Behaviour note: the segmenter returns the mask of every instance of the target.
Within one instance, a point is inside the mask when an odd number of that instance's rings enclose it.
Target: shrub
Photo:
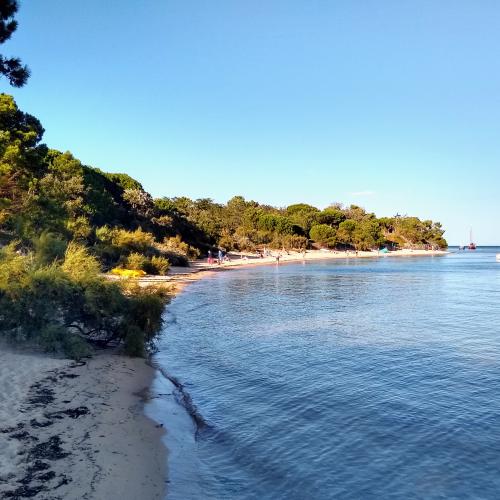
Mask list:
[[[275,235],[269,245],[271,248],[280,249],[284,248],[289,249],[301,250],[307,248],[308,241],[306,237],[295,235]]]
[[[55,261],[63,258],[66,250],[67,241],[58,235],[47,231],[41,233],[39,237],[33,240],[33,244],[38,265],[48,265]]]
[[[39,345],[47,352],[62,352],[69,358],[79,361],[83,358],[89,357],[92,355],[92,351],[86,341],[77,335],[69,332],[61,325],[53,324],[48,324],[41,329],[39,336]]]
[[[160,256],[152,256],[148,263],[148,270],[146,270],[149,274],[164,275],[168,274],[169,264],[169,260],[164,257]]]
[[[89,221],[86,217],[81,216],[74,219],[70,220],[66,223],[66,226],[75,239],[84,240],[90,236],[92,232],[92,228]]]
[[[193,247],[182,241],[181,237],[178,235],[174,237],[166,237],[163,242],[161,246],[161,250],[167,253],[176,253],[180,255],[184,256],[189,259],[194,259],[198,258],[200,254],[199,250]]]
[[[170,265],[174,266],[187,267],[189,266],[189,262],[187,257],[178,253],[166,251],[162,252],[165,257],[169,262]]]
[[[244,235],[241,236],[236,234],[235,237],[236,243],[235,245],[238,250],[243,251],[247,251],[252,252],[256,251],[256,246],[248,236]]]
[[[126,354],[132,357],[143,357],[145,353],[145,348],[144,333],[138,327],[133,324],[127,326],[124,341],[124,350]]]
[[[148,258],[143,255],[139,253],[133,252],[126,259],[124,266],[126,269],[135,270],[142,270],[147,272],[146,268],[148,264]]]
[[[70,242],[66,250],[63,262],[61,266],[62,270],[70,277],[75,280],[80,282],[89,277],[93,277],[97,275],[101,272],[101,267],[96,258],[90,255],[87,249],[83,246],[73,242]]]
[[[96,239],[103,243],[110,244],[112,243],[114,232],[112,229],[107,226],[104,226],[100,227],[95,230]]]
[[[158,332],[160,331],[163,324],[163,312],[165,303],[169,296],[167,291],[162,288],[142,288],[135,284],[128,287],[128,294],[127,313],[124,323],[126,325],[125,329],[124,348],[126,353],[131,356],[143,356],[145,347],[151,348]]]
[[[141,254],[133,252],[127,257],[124,265],[125,269],[132,270],[141,270],[148,274],[157,275],[166,275],[169,268],[169,260],[162,256],[147,257]]]
[[[127,251],[132,252],[145,253],[150,252],[155,242],[152,234],[142,231],[142,229],[138,229],[135,231],[129,231],[121,229],[113,230],[112,241],[113,245],[120,247]]]
[[[108,282],[99,275],[99,267],[94,257],[90,256],[85,248],[72,242],[68,247],[63,262],[40,266],[37,259],[30,255],[23,256],[16,253],[14,244],[0,250],[0,335],[13,341],[33,341],[50,351],[61,351],[76,359],[89,355],[90,349],[87,341],[104,345],[123,342],[128,352],[141,355],[147,346],[152,344],[154,338],[161,328],[163,307],[167,297],[164,292],[134,288],[123,288],[120,284]]]

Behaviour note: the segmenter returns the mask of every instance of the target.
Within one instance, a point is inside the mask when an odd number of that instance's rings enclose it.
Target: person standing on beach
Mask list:
[[[219,249],[218,252],[218,264],[221,264],[223,260],[223,256],[224,257],[222,249]]]
[[[212,264],[213,263],[213,259],[211,250],[209,248],[208,253],[208,264]]]

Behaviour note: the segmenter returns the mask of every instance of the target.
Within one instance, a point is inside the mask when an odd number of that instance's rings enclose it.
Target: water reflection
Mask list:
[[[495,498],[500,488],[500,437],[497,432],[500,422],[500,336],[498,332],[499,319],[500,265],[494,262],[494,250],[473,254],[453,254],[444,258],[387,259],[296,264],[223,273],[195,284],[173,302],[157,360],[187,385],[194,403],[210,425],[196,443],[197,472],[184,482],[196,481],[205,498],[258,499],[347,498]]]

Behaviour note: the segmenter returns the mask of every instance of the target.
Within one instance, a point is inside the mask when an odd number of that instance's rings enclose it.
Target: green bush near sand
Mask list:
[[[170,266],[186,265],[215,246],[231,249],[255,251],[264,247],[302,250],[311,244],[310,239],[321,245],[351,247],[359,250],[377,248],[383,244],[389,247],[445,247],[444,231],[439,223],[414,217],[377,218],[360,207],[335,204],[323,210],[304,203],[278,208],[235,196],[224,205],[205,198],[193,200],[186,197],[153,199],[140,183],[125,174],[110,174],[83,164],[70,153],[49,149],[42,141],[44,130],[39,120],[19,109],[12,96],[0,93],[0,335],[18,341],[36,342],[48,350],[60,350],[77,359],[87,355],[92,344],[122,343],[127,353],[142,356],[161,327],[161,314],[166,298],[160,291],[107,282],[99,273],[118,267],[142,270],[149,274],[166,274]]]
[[[79,359],[90,355],[92,344],[102,345],[123,344],[125,353],[134,356],[143,356],[162,327],[162,311],[168,296],[155,290],[110,282],[99,275],[100,263],[81,245],[73,242],[68,245],[62,258],[55,258],[50,264],[32,252],[21,254],[14,242],[0,250],[0,336],[14,342],[25,342],[38,344],[47,351],[63,351],[68,357]]]

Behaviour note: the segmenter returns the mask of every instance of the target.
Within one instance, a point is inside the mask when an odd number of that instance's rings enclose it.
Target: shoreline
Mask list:
[[[0,498],[83,499],[118,498],[125,500],[144,498],[161,500],[165,497],[167,452],[161,438],[165,431],[144,413],[144,405],[151,396],[150,388],[157,372],[142,359],[126,357],[106,351],[99,352],[84,364],[51,357],[42,353],[28,353],[2,346],[0,353],[0,379],[5,383],[0,399]]]
[[[150,409],[146,412],[152,419],[165,427],[167,431],[162,438],[168,451],[168,460],[175,460],[175,467],[168,464],[168,491],[176,498],[182,498],[187,492],[188,498],[201,498],[203,493],[196,490],[197,484],[193,483],[193,479],[196,475],[196,435],[199,429],[204,427],[205,423],[191,403],[189,393],[186,400],[185,390],[178,380],[152,359],[151,364],[158,371],[151,389],[163,397],[155,399],[155,409]],[[220,265],[214,264],[210,265],[205,261],[193,261],[190,268],[172,267],[168,276],[150,276],[137,279],[141,286],[153,286],[159,284],[173,284],[173,299],[181,294],[188,285],[219,272],[262,266],[276,266],[276,257],[260,258],[242,253],[230,253],[231,260]],[[386,254],[378,254],[374,252],[359,252],[357,256],[352,252],[347,256],[342,252],[307,251],[305,260],[302,253],[293,252],[281,259],[279,265],[298,263],[306,261],[317,261],[364,258],[442,256],[450,253],[446,251],[405,250]]]
[[[282,253],[278,264],[275,255],[281,252],[274,251],[272,256],[261,258],[249,253],[239,252],[228,252],[230,260],[217,264],[210,264],[205,260],[190,261],[190,267],[182,267],[172,266],[166,276],[150,275],[134,279],[142,286],[152,286],[160,284],[174,284],[173,296],[177,295],[188,285],[205,277],[217,272],[248,268],[259,266],[265,266],[289,264],[314,261],[366,259],[391,258],[397,257],[401,258],[445,256],[451,252],[444,250],[401,250],[385,253],[366,251],[359,251],[357,255],[353,252],[335,251],[309,250],[304,254],[300,252],[291,251],[287,254]],[[105,275],[108,279],[119,280],[122,278],[112,275]]]
[[[4,385],[0,400],[0,497],[42,499],[46,498],[77,499],[119,498],[125,500],[140,498],[164,499],[171,478],[167,459],[174,459],[183,466],[175,468],[177,474],[192,475],[194,464],[187,463],[182,452],[195,449],[191,416],[178,410],[183,407],[175,396],[176,387],[151,359],[129,358],[110,350],[99,351],[84,364],[32,351],[13,349],[0,343],[0,379]],[[188,285],[216,272],[277,264],[275,256],[260,258],[250,254],[230,253],[231,260],[220,265],[197,261],[188,268],[171,268],[169,276],[139,278],[139,285],[172,284],[174,298]],[[291,252],[280,257],[279,265],[319,260],[446,255],[446,251],[401,251],[384,254],[373,252],[346,253],[314,250],[306,253]],[[152,410],[148,402],[155,398],[160,402],[161,414]],[[170,489],[175,490],[177,484],[187,484],[184,477],[175,477]]]

